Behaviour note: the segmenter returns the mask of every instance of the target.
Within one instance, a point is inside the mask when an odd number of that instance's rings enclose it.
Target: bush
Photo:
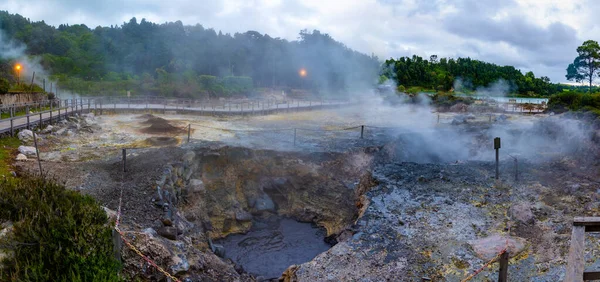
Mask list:
[[[401,93],[405,93],[406,91],[406,89],[404,85],[399,85],[397,88],[397,92]]]
[[[1,180],[0,185],[0,222],[9,220],[14,222],[14,230],[0,242],[0,252],[14,252],[14,256],[8,258],[3,261],[3,268],[0,267],[0,281],[120,281],[118,274],[120,266],[113,254],[111,231],[105,212],[90,196],[83,196],[77,192],[68,190],[60,185],[37,178],[26,177],[12,180]]]
[[[8,93],[9,89],[10,89],[10,85],[8,80],[4,78],[0,78],[0,94],[4,94]]]

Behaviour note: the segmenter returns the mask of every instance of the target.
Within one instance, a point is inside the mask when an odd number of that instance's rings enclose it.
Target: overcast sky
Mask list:
[[[18,13],[35,21],[43,20],[52,25],[84,23],[92,28],[101,25],[119,25],[133,17],[158,23],[180,20],[187,25],[201,24],[205,27],[230,33],[254,30],[277,37],[295,40],[301,29],[319,29],[352,48],[365,53],[374,53],[383,60],[391,57],[408,56],[415,54],[426,57],[434,53],[441,57],[469,57],[503,65],[513,65],[524,71],[532,70],[536,76],[549,76],[554,82],[564,82],[565,69],[576,55],[575,48],[588,39],[600,40],[600,22],[595,18],[600,12],[600,1],[594,0],[168,0],[0,0],[0,10]]]

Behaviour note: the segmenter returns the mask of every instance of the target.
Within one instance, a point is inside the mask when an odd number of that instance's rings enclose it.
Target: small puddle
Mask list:
[[[302,223],[291,219],[271,216],[266,218],[261,218],[254,221],[252,229],[246,234],[235,234],[215,242],[224,246],[225,250],[225,256],[244,268],[248,272],[256,276],[261,276],[267,279],[278,278],[291,264],[300,264],[310,261],[317,255],[332,247],[324,241],[326,234],[325,230],[317,227],[310,223]]]

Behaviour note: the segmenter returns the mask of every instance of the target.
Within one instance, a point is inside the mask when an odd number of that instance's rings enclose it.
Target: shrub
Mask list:
[[[10,85],[8,80],[4,78],[0,78],[0,94],[4,94],[8,93],[9,89],[10,89]]]
[[[8,258],[3,261],[3,268],[0,268],[0,281],[120,281],[118,274],[120,266],[118,261],[114,258],[110,227],[105,213],[90,196],[83,196],[77,192],[69,190],[53,182],[31,177],[0,181],[0,222],[8,220],[14,222],[13,231],[0,242],[0,250],[14,253],[14,256]]]

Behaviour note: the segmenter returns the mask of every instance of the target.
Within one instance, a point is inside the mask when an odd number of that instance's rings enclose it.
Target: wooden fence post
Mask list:
[[[499,275],[498,282],[505,282],[509,281],[507,279],[508,265],[509,255],[508,251],[505,251],[501,256],[499,260],[500,267],[499,271]]]

